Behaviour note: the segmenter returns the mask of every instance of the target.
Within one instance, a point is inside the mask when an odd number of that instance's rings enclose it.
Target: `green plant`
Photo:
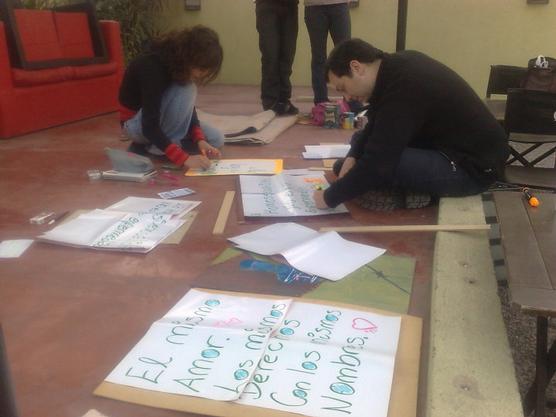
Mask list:
[[[96,6],[97,14],[100,19],[106,19],[120,21],[121,34],[125,57],[127,61],[138,55],[142,50],[146,41],[158,34],[155,24],[156,15],[163,10],[165,1],[163,0],[96,0]]]
[[[126,62],[139,54],[142,50],[146,41],[158,34],[155,23],[157,13],[161,12],[165,5],[165,0],[95,0],[97,15],[99,19],[115,20],[120,23],[121,36]],[[21,0],[21,4],[27,8],[41,9],[48,8],[70,3],[79,3],[79,0]]]

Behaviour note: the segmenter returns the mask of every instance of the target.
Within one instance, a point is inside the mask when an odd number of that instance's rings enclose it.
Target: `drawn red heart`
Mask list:
[[[352,322],[352,328],[356,330],[360,330],[366,332],[375,333],[378,331],[378,327],[375,324],[368,320],[363,318],[355,318]]]

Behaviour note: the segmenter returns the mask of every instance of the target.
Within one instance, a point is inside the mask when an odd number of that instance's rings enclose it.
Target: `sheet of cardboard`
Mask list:
[[[134,388],[122,385],[102,382],[94,392],[95,395],[153,407],[196,413],[202,415],[228,417],[287,417],[300,416],[298,414],[263,408],[247,406],[226,402],[157,392]],[[389,407],[388,417],[416,417],[416,412],[422,326],[422,319],[406,315],[401,315],[402,319]],[[315,301],[303,298],[302,301],[328,305],[341,306],[388,315],[397,315],[389,312],[341,303]],[[225,292],[199,288],[199,290],[216,293],[227,293],[246,296],[261,297],[261,294]],[[268,298],[280,298],[273,296],[267,295]]]

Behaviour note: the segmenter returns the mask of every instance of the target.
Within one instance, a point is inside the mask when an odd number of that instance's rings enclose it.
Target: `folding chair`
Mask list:
[[[530,161],[524,157],[532,151],[545,144],[556,144],[556,94],[540,91],[510,88],[508,92],[504,122],[504,126],[510,142],[531,144],[526,150],[519,151],[510,145],[510,150],[513,157],[508,160],[505,170],[506,181],[510,183],[527,185],[532,187],[556,189],[556,168],[543,168],[534,166],[556,152],[556,145]],[[509,165],[517,159],[523,166]]]
[[[519,88],[523,79],[527,72],[527,68],[507,65],[492,65],[490,71],[486,94],[486,98],[490,98],[492,94],[506,95],[509,88]]]

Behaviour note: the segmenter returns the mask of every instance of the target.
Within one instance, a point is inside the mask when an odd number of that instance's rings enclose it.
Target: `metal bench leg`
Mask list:
[[[537,316],[537,335],[536,358],[536,376],[534,382],[526,396],[524,403],[524,407],[525,415],[529,415],[534,408],[535,411],[534,417],[546,417],[546,390],[548,383],[548,354],[547,350],[548,328],[548,317]]]
[[[548,363],[547,384],[550,382],[556,372],[556,341],[554,341],[551,346],[548,352]],[[537,386],[535,381],[534,381],[527,392],[524,398],[524,408],[528,415],[534,408],[535,402],[537,394]]]

